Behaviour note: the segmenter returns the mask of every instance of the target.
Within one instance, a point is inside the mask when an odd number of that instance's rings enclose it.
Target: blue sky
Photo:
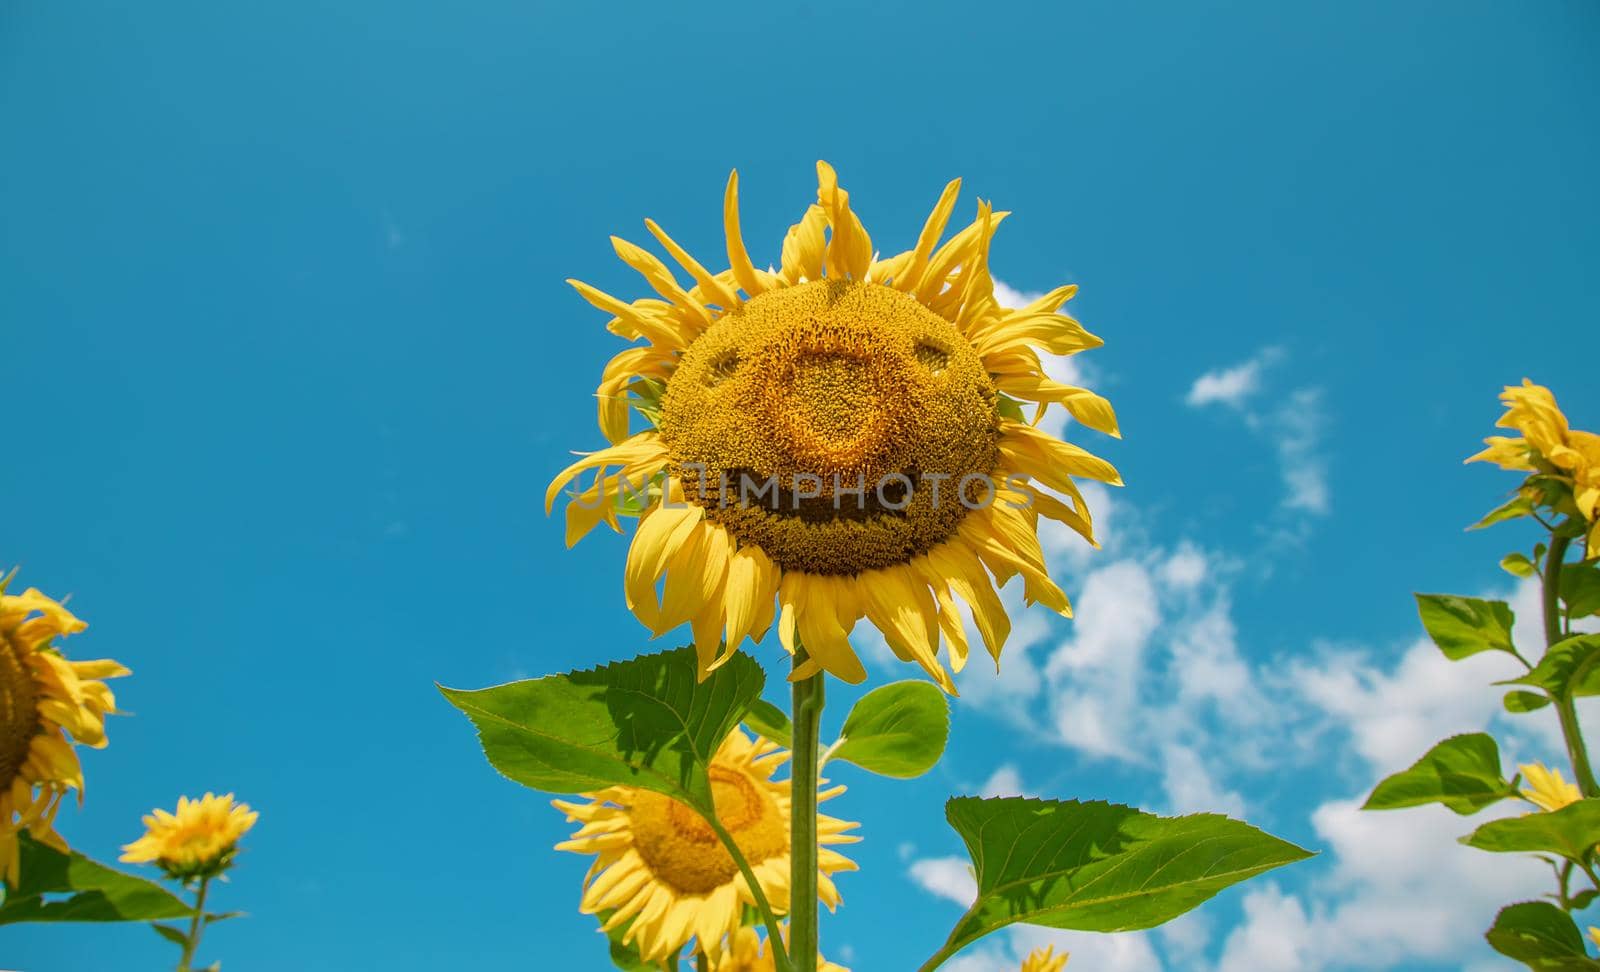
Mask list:
[[[1449,732],[1495,724],[1524,758],[1546,751],[1552,727],[1498,721],[1487,666],[1448,668],[1420,647],[1410,590],[1517,593],[1493,564],[1525,536],[1461,532],[1510,485],[1500,473],[1460,464],[1496,418],[1499,386],[1529,376],[1552,386],[1577,422],[1600,427],[1592,354],[1600,240],[1599,11],[1590,1],[992,5],[802,5],[272,4],[9,4],[0,16],[0,331],[11,458],[0,478],[0,558],[91,622],[67,651],[130,664],[109,750],[85,754],[89,801],[61,829],[90,855],[111,859],[148,809],[206,789],[234,791],[263,812],[221,905],[251,912],[209,935],[205,952],[231,971],[604,966],[589,924],[574,912],[585,861],[548,849],[568,829],[543,798],[496,777],[432,682],[471,687],[628,656],[647,646],[621,599],[622,538],[599,536],[568,553],[537,499],[570,450],[595,447],[592,387],[617,342],[562,278],[637,292],[605,237],[640,237],[651,215],[696,253],[719,253],[722,181],[740,168],[747,241],[766,260],[814,192],[813,160],[830,159],[884,249],[907,246],[947,178],[1015,213],[994,245],[995,273],[1021,293],[1077,282],[1076,314],[1108,343],[1076,364],[1119,408],[1125,440],[1071,432],[1118,463],[1129,486],[1106,496],[1107,550],[1052,549],[1079,620],[1030,616],[1000,677],[966,677],[950,750],[936,772],[907,784],[840,770],[836,813],[862,821],[861,872],[841,879],[846,905],[823,929],[829,952],[868,972],[908,968],[943,940],[964,890],[940,804],[953,791],[1102,797],[1165,810],[1228,809],[1323,855],[1225,895],[1167,933],[1067,941],[1086,970],[1497,969],[1476,936],[1527,873],[1451,843],[1462,823],[1413,811],[1378,819],[1350,809],[1373,782]],[[139,927],[7,930],[0,965],[41,972],[168,963],[172,947]],[[1034,939],[1019,931],[973,950],[966,970],[1004,969]]]

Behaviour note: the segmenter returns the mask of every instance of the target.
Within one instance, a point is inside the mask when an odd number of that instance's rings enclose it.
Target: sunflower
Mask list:
[[[1522,386],[1507,386],[1500,397],[1508,409],[1497,423],[1498,427],[1516,429],[1523,434],[1518,437],[1492,436],[1485,439],[1486,448],[1465,461],[1491,461],[1506,470],[1533,472],[1563,485],[1570,491],[1573,507],[1580,518],[1587,523],[1587,558],[1600,557],[1600,436],[1590,432],[1572,429],[1549,389],[1525,379]]]
[[[1070,355],[1103,343],[1059,310],[1077,288],[1063,286],[1020,309],[999,306],[987,263],[991,238],[1005,214],[980,203],[976,220],[939,246],[960,189],[959,179],[948,184],[912,249],[881,260],[829,165],[818,162],[818,200],[786,234],[779,270],[757,270],[741,240],[735,172],[726,186],[724,217],[730,270],[712,273],[648,219],[648,229],[694,282],[687,290],[661,259],[616,237],[613,247],[662,297],[624,301],[572,280],[580,295],[611,316],[610,331],[641,343],[613,357],[599,385],[599,425],[612,445],[570,464],[546,491],[547,512],[563,488],[590,470],[594,481],[573,491],[566,512],[569,546],[602,521],[619,530],[618,509],[642,513],[628,556],[624,590],[629,608],[657,634],[691,623],[703,674],[750,637],[759,641],[776,617],[783,647],[807,649],[795,679],[824,670],[852,683],[866,676],[847,636],[864,616],[902,660],[915,661],[948,691],[954,687],[939,654],[942,641],[957,672],[968,659],[968,639],[957,601],[965,602],[988,651],[997,661],[1011,624],[994,587],[1021,574],[1026,598],[1070,617],[1069,601],[1048,574],[1037,535],[1039,515],[1059,521],[1094,544],[1091,516],[1073,476],[1121,484],[1111,464],[1037,427],[1048,405],[1060,405],[1087,427],[1117,436],[1115,413],[1105,398],[1047,377],[1039,353]],[[651,427],[630,435],[629,404],[651,421]]]
[[[65,852],[67,845],[52,827],[63,797],[69,789],[83,790],[82,768],[72,744],[105,747],[104,716],[115,711],[114,696],[101,680],[130,673],[112,660],[68,661],[53,644],[54,638],[83,631],[87,625],[57,602],[33,588],[18,596],[4,594],[9,577],[0,580],[0,878],[14,886],[20,878],[18,833],[25,829],[36,839]]]
[[[712,964],[712,972],[775,972],[776,967],[774,954],[766,948],[766,943],[752,927],[742,927],[735,932],[718,960]],[[851,972],[848,968],[827,961],[819,955],[818,962],[818,972]]]
[[[1551,812],[1562,809],[1582,798],[1578,787],[1564,779],[1560,770],[1547,768],[1542,763],[1520,764],[1519,769],[1530,785],[1520,791],[1523,798],[1544,810]]]
[[[254,826],[259,816],[248,804],[236,803],[231,793],[220,796],[207,792],[201,799],[180,797],[175,814],[157,808],[143,818],[146,833],[123,848],[122,861],[132,863],[155,862],[169,877],[180,880],[214,877],[230,867],[240,838]]]
[[[645,961],[661,960],[694,937],[709,953],[740,927],[744,907],[756,901],[734,861],[702,817],[692,809],[661,794],[624,785],[585,795],[588,802],[553,801],[553,805],[582,827],[555,849],[598,855],[587,876],[580,910],[585,914],[612,912],[605,924],[607,931],[632,921],[624,940],[637,945]],[[787,913],[790,900],[790,783],[770,780],[789,754],[761,736],[752,738],[736,727],[718,748],[709,771],[716,814],[746,858],[770,905],[778,913]],[[832,909],[841,901],[830,875],[857,866],[826,846],[859,840],[847,832],[859,825],[819,814],[819,898]],[[838,787],[818,795],[820,802],[844,791]]]
[[[1066,966],[1069,956],[1066,952],[1056,957],[1053,945],[1036,949],[1025,958],[1018,972],[1060,972]]]

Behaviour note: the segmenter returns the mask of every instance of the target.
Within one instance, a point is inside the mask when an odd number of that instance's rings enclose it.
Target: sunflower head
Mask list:
[[[1552,812],[1563,808],[1583,798],[1577,786],[1565,780],[1560,770],[1546,767],[1541,763],[1521,764],[1519,768],[1528,785],[1520,791],[1523,798],[1545,811]]]
[[[712,273],[649,220],[649,230],[693,281],[687,288],[666,264],[640,247],[614,238],[616,251],[660,296],[626,302],[574,280],[582,296],[611,315],[610,330],[640,343],[614,357],[599,387],[601,430],[614,444],[573,464],[551,483],[546,506],[586,471],[595,477],[572,492],[567,514],[569,544],[603,521],[619,529],[618,510],[642,513],[628,561],[625,591],[630,608],[657,634],[689,622],[705,673],[748,637],[760,639],[775,619],[785,648],[806,650],[797,678],[823,670],[853,682],[866,675],[847,638],[862,617],[880,629],[892,650],[953,690],[940,648],[958,671],[969,656],[964,608],[996,661],[1010,626],[994,587],[1021,575],[1026,599],[1069,614],[1067,598],[1049,576],[1037,535],[1040,515],[1060,522],[1093,544],[1092,521],[1074,477],[1121,482],[1111,465],[1037,427],[1047,407],[1060,407],[1085,426],[1116,435],[1116,417],[1103,397],[1051,379],[1040,356],[1073,354],[1102,343],[1060,309],[1076,288],[1062,287],[1019,309],[1000,306],[989,270],[990,241],[1005,214],[980,203],[975,221],[941,243],[959,192],[959,181],[949,183],[911,249],[881,260],[831,167],[818,163],[818,198],[783,241],[781,269],[759,271],[746,251],[739,224],[736,177],[730,177],[724,203],[729,269]],[[630,402],[649,420],[649,427],[630,435]]]
[[[1035,949],[1025,958],[1020,967],[1019,972],[1060,972],[1067,964],[1069,957],[1068,953],[1055,955],[1053,945]]]
[[[83,789],[82,769],[73,747],[75,743],[97,748],[105,747],[104,716],[115,711],[114,697],[101,679],[129,674],[127,669],[111,660],[68,661],[54,644],[57,638],[81,632],[87,626],[62,605],[33,588],[15,596],[4,593],[10,577],[0,580],[0,878],[14,885],[20,877],[17,834],[25,828],[36,839],[64,851],[66,845],[52,826],[66,791]]]
[[[1485,439],[1486,448],[1465,461],[1491,461],[1504,469],[1530,473],[1521,492],[1524,498],[1586,524],[1587,540],[1586,558],[1600,557],[1600,434],[1572,429],[1550,390],[1525,379],[1521,386],[1506,386],[1501,396],[1507,410],[1496,425],[1521,432],[1519,436],[1492,436]]]
[[[607,931],[632,921],[624,940],[637,945],[646,962],[660,960],[694,938],[709,952],[716,952],[741,923],[745,908],[756,900],[739,869],[706,822],[693,809],[660,794],[624,785],[587,795],[584,802],[555,800],[553,805],[582,827],[556,848],[596,856],[585,885],[580,909],[586,914],[610,913],[605,926]],[[758,735],[752,739],[736,728],[720,746],[709,769],[718,819],[743,853],[771,906],[781,914],[789,908],[789,783],[770,779],[788,754]],[[819,814],[819,898],[831,908],[841,900],[830,875],[856,866],[830,847],[859,839],[847,833],[858,825]],[[819,793],[819,800],[839,795],[843,787]]]
[[[217,796],[209,792],[199,799],[180,797],[175,813],[157,808],[143,818],[146,833],[123,848],[122,862],[155,863],[171,878],[183,881],[214,877],[231,866],[240,838],[256,824],[259,814],[243,803],[235,803],[233,793]]]

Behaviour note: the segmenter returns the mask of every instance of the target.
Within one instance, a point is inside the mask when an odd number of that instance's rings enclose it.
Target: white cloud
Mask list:
[[[1002,797],[1035,796],[1039,795],[1025,790],[1019,769],[1014,764],[1006,763],[998,767],[978,790],[983,797]]]
[[[1322,433],[1325,421],[1320,389],[1302,388],[1293,392],[1284,406],[1273,412],[1266,422],[1277,452],[1286,490],[1283,502],[1284,508],[1316,514],[1327,514],[1330,506],[1327,463],[1320,454]]]
[[[1147,569],[1136,561],[1121,560],[1092,572],[1084,583],[1072,636],[1058,647],[1047,662],[1046,673],[1056,690],[1052,700],[1053,722],[1063,741],[1090,754],[1137,759],[1135,716],[1145,651],[1160,621],[1155,590]]]
[[[1240,820],[1245,816],[1245,801],[1239,793],[1220,786],[1195,750],[1178,744],[1163,746],[1163,786],[1172,811],[1180,814],[1204,812],[1222,813]]]
[[[1285,894],[1275,882],[1249,889],[1244,900],[1245,919],[1227,936],[1217,972],[1310,972],[1338,968],[1390,969],[1415,961],[1450,963],[1482,950],[1482,932],[1506,902],[1530,899],[1549,889],[1550,875],[1544,864],[1525,856],[1489,854],[1459,845],[1455,837],[1474,825],[1439,806],[1381,813],[1359,811],[1359,799],[1326,802],[1313,813],[1314,826],[1335,862],[1334,872],[1308,895]]]
[[[1000,306],[1007,308],[1020,308],[1032,303],[1043,296],[1045,292],[1023,291],[1019,290],[997,278],[993,278],[993,294],[996,301]]]
[[[1195,380],[1184,401],[1192,407],[1222,404],[1241,416],[1247,427],[1269,440],[1276,454],[1284,487],[1281,505],[1286,512],[1319,515],[1327,515],[1331,506],[1327,461],[1322,453],[1326,416],[1320,388],[1298,388],[1265,410],[1247,407],[1262,389],[1265,370],[1284,356],[1281,348],[1268,347],[1243,363],[1207,372]]]
[[[969,861],[963,857],[950,856],[915,860],[910,865],[909,874],[913,881],[928,892],[966,908],[971,906],[977,895],[977,886]]]
[[[1253,358],[1229,368],[1208,371],[1195,380],[1184,401],[1193,408],[1215,403],[1219,403],[1238,408],[1259,389],[1262,369],[1276,356],[1270,348]]]
[[[1053,946],[1057,955],[1066,952],[1071,956],[1067,968],[1090,970],[1094,972],[1162,972],[1164,967],[1146,933],[1099,934],[1059,931],[1051,929],[1018,925],[968,950],[941,967],[949,972],[1016,972],[1022,960],[1035,948]]]

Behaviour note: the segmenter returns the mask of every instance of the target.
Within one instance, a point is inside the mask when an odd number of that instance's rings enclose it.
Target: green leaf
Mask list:
[[[1480,529],[1513,519],[1525,517],[1531,514],[1535,508],[1532,502],[1517,495],[1486,515],[1476,523],[1471,526],[1469,530]]]
[[[1459,660],[1486,650],[1513,651],[1511,636],[1514,615],[1507,603],[1452,595],[1416,594],[1420,617],[1426,630],[1444,654],[1451,660]]]
[[[0,923],[80,921],[86,922],[141,921],[188,917],[193,913],[190,906],[154,882],[104,866],[76,852],[62,853],[21,833],[19,839],[21,878],[18,887],[9,890],[4,904],[0,906]]]
[[[1020,423],[1026,423],[1027,421],[1019,401],[1004,394],[997,394],[997,410],[1001,417]]]
[[[187,932],[178,928],[152,921],[150,927],[167,940],[181,947],[187,946]]]
[[[1507,693],[1503,700],[1504,708],[1510,713],[1525,713],[1535,711],[1549,705],[1552,701],[1548,695],[1541,693],[1517,690]]]
[[[1535,970],[1558,970],[1562,972],[1600,969],[1600,963],[1588,956],[1581,932],[1568,914],[1554,904],[1536,901],[1510,905],[1500,911],[1485,938],[1496,951]]]
[[[629,405],[654,426],[659,427],[661,415],[661,400],[666,388],[665,383],[654,378],[640,377],[631,382],[628,387],[632,395]]]
[[[1502,778],[1500,756],[1495,740],[1484,732],[1451,737],[1437,744],[1411,767],[1380,782],[1363,806],[1364,810],[1397,809],[1439,802],[1459,815],[1469,815],[1516,793],[1511,784]]]
[[[625,944],[624,939],[634,920],[631,919],[604,933],[608,939],[610,959],[615,967],[626,972],[660,972],[661,965],[644,961],[637,946],[633,944]],[[597,917],[603,929],[605,924],[614,913],[614,910],[603,910],[598,913]]]
[[[877,774],[899,778],[916,778],[931,769],[942,755],[949,735],[950,721],[948,705],[944,693],[931,683],[918,680],[905,680],[877,688],[860,698],[848,714],[841,731],[841,741],[833,751],[833,758],[847,761]]]
[[[1581,617],[1600,613],[1600,568],[1592,563],[1565,565],[1560,573],[1558,584],[1559,595],[1570,617]]]
[[[754,732],[787,748],[792,748],[792,726],[786,713],[775,705],[763,699],[757,699],[751,706],[744,718],[745,725]]]
[[[1600,634],[1585,634],[1566,638],[1550,648],[1530,672],[1518,678],[1503,681],[1496,684],[1527,685],[1542,688],[1552,696],[1559,698],[1600,695]]]
[[[473,720],[489,762],[507,778],[537,790],[577,794],[623,783],[663,793],[709,815],[713,808],[707,768],[718,747],[759,697],[765,679],[759,665],[747,654],[737,653],[702,682],[697,679],[698,668],[693,647],[683,647],[597,668],[469,691],[439,687],[446,698]]]
[[[1519,553],[1511,553],[1502,558],[1500,565],[1506,572],[1520,578],[1535,576],[1536,568],[1526,555]]]
[[[1555,812],[1540,812],[1487,822],[1462,839],[1462,843],[1492,852],[1541,852],[1552,853],[1580,863],[1590,849],[1600,842],[1600,797],[1577,801]]]
[[[1032,799],[959,797],[947,802],[947,819],[964,839],[974,865],[978,891],[976,900],[951,933],[945,952],[952,952],[987,934],[1017,921],[1063,929],[1107,932],[1148,929],[1185,913],[1229,886],[1271,869],[1310,857],[1311,853],[1243,823],[1213,814],[1166,818],[1103,802],[1047,801]]]

